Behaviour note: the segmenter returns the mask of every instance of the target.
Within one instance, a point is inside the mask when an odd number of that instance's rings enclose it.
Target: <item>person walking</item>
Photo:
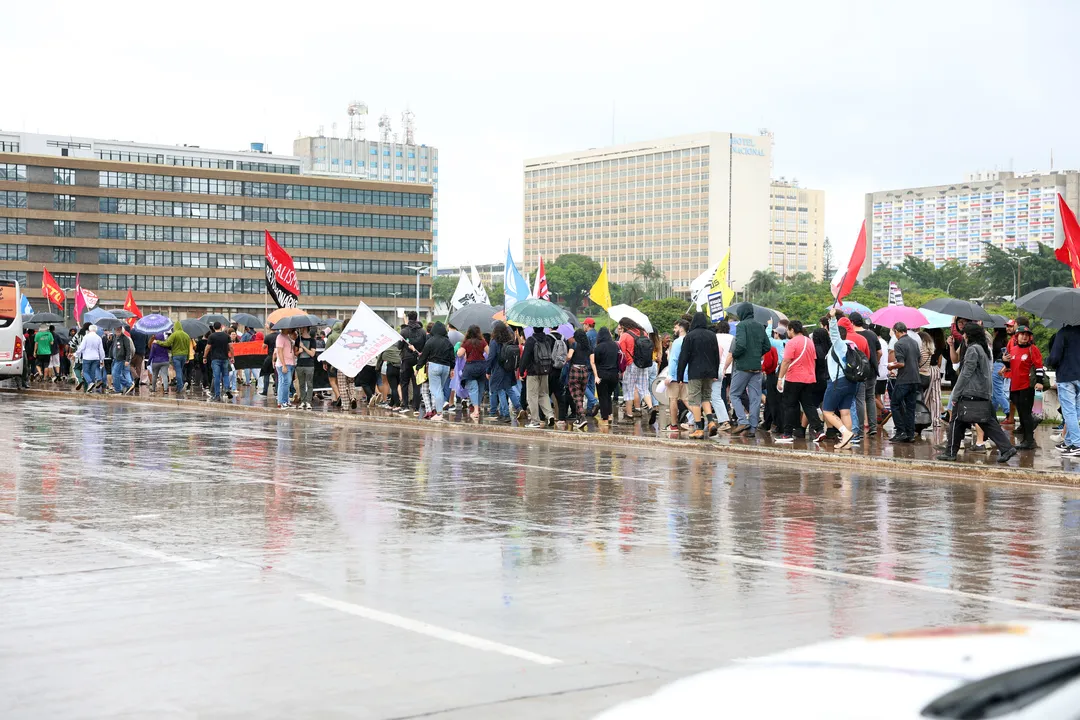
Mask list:
[[[76,357],[82,364],[84,381],[86,385],[86,393],[90,394],[103,388],[104,382],[105,349],[101,337],[98,333],[97,326],[90,324],[76,352]]]
[[[690,435],[690,439],[708,439],[716,430],[718,426],[711,402],[713,384],[719,376],[720,349],[714,332],[708,328],[708,321],[704,313],[699,311],[694,314],[689,330],[682,343],[676,373],[677,378],[687,377],[687,403],[694,416],[705,418],[705,428],[695,428]]]
[[[488,350],[487,371],[489,391],[495,400],[500,422],[507,423],[511,422],[510,412],[520,412],[520,395],[516,389],[517,383],[517,374],[521,353],[515,335],[503,321],[496,321],[493,326]],[[519,415],[519,422],[524,419],[524,415]]]
[[[549,427],[554,427],[555,419],[552,409],[549,387],[549,376],[554,368],[553,352],[554,340],[544,332],[544,328],[534,327],[532,335],[525,341],[521,364],[526,374],[526,392],[529,412],[532,419],[527,428],[541,428],[542,411]]]
[[[403,338],[402,348],[401,383],[402,409],[407,409],[410,405],[415,413],[419,411],[421,399],[419,386],[416,382],[417,359],[425,344],[427,336],[423,326],[417,320],[418,314],[414,311],[408,311],[406,315],[407,321],[400,333]]]
[[[389,390],[388,399],[380,406],[386,409],[393,409],[401,406],[401,398],[400,393],[402,353],[399,343],[394,343],[378,357],[380,365],[385,365],[386,371],[386,378]]]
[[[815,345],[812,339],[803,334],[803,325],[799,320],[792,320],[789,325],[791,336],[785,348],[785,356],[778,373],[777,388],[781,397],[783,414],[780,435],[774,440],[778,444],[793,444],[796,430],[803,434],[802,415],[806,420],[806,437],[815,438],[822,432],[823,426],[814,401],[816,378],[815,372],[817,357]]]
[[[860,433],[864,433],[869,436],[876,436],[877,428],[876,398],[877,372],[880,365],[881,353],[878,335],[867,327],[866,321],[860,312],[856,311],[850,314],[849,319],[857,335],[865,341],[867,350],[866,355],[869,362],[872,375],[869,379],[861,383],[856,399],[857,419]]]
[[[651,395],[649,377],[653,364],[654,349],[652,340],[642,327],[629,318],[624,318],[618,322],[623,331],[618,343],[623,354],[623,398],[625,402],[625,422],[632,424],[637,404],[644,401],[650,412],[649,425],[655,424],[657,413]]]
[[[469,326],[457,352],[457,356],[465,360],[462,370],[461,383],[468,395],[471,408],[471,417],[476,423],[480,420],[481,381],[485,379],[488,365],[486,355],[488,345],[478,325]]]
[[[855,347],[853,342],[847,341],[847,328],[838,325],[836,316],[838,311],[834,308],[829,311],[828,319],[830,344],[827,360],[829,383],[822,405],[822,409],[825,422],[840,434],[840,439],[836,446],[837,450],[849,446],[855,433],[850,429],[852,424],[851,408],[855,398],[857,384],[848,380],[844,371],[848,350]],[[824,440],[826,433],[820,433],[817,442]]]
[[[455,350],[448,337],[446,326],[441,322],[434,322],[430,336],[426,334],[422,349],[417,356],[416,368],[427,367],[429,392],[431,393],[431,405],[424,417],[437,422],[444,420],[441,413],[446,400],[444,390],[451,369],[455,363]]]
[[[150,338],[148,348],[148,357],[150,369],[149,383],[151,396],[156,393],[157,382],[160,377],[163,394],[167,396],[169,384],[168,378],[169,362],[169,350],[162,344],[165,338],[164,333],[158,333]]]
[[[278,409],[283,410],[291,409],[290,397],[293,383],[293,375],[296,365],[295,345],[293,336],[294,330],[286,329],[279,332],[275,342],[274,364],[277,374],[277,401]]]
[[[684,338],[689,331],[690,323],[681,317],[673,326],[673,340],[668,350],[668,362],[667,366],[668,374],[667,394],[669,415],[669,424],[665,430],[676,434],[680,431],[679,418],[679,401],[689,407],[687,392],[688,377],[685,370],[681,376],[678,371]],[[713,406],[715,410],[715,400]]]
[[[730,432],[735,436],[745,433],[755,435],[759,423],[762,385],[761,360],[771,347],[764,326],[753,318],[753,308],[750,303],[743,303],[738,311],[739,321],[731,353],[734,370],[732,377],[730,391],[731,402],[736,414],[737,424]],[[747,404],[743,403],[742,394],[747,393]]]
[[[183,392],[185,384],[184,377],[184,367],[188,361],[191,350],[191,338],[183,329],[180,323],[176,323],[171,333],[162,344],[168,351],[170,355],[170,362],[175,374],[176,392],[178,397]]]
[[[613,397],[619,382],[619,360],[621,351],[618,345],[612,338],[610,330],[603,326],[597,332],[597,338],[592,357],[592,365],[593,373],[597,380],[597,385],[599,409],[599,426],[606,429],[611,422],[613,409]]]
[[[276,348],[276,341],[279,334],[277,331],[268,331],[261,340],[266,350],[266,355],[261,366],[260,373],[262,380],[262,388],[258,393],[264,397],[268,396],[270,383],[272,377],[276,380],[274,360]]]
[[[1050,348],[1049,363],[1056,371],[1056,382],[1063,423],[1063,438],[1056,448],[1064,457],[1080,457],[1080,417],[1077,410],[1080,405],[1080,325],[1067,325],[1060,330]]]
[[[227,386],[230,360],[233,356],[229,335],[222,330],[222,325],[219,320],[213,324],[213,331],[208,338],[202,353],[202,365],[210,367],[212,378],[212,393],[208,401],[221,402],[223,389],[231,401],[233,393]]]
[[[316,345],[316,339],[312,334],[312,329],[310,327],[301,329],[297,349],[296,374],[299,387],[300,399],[300,409],[312,410],[313,383],[315,367]]]
[[[331,388],[334,395],[333,407],[344,407],[347,402],[350,409],[356,409],[358,395],[355,384],[355,378],[350,377],[340,370],[335,368],[331,374],[329,370]],[[331,334],[327,338],[327,347],[332,346],[340,336],[344,328],[343,322],[339,321],[334,324]]]
[[[144,367],[145,360],[147,356],[150,336],[138,330],[131,328],[128,332],[134,348],[134,352],[130,364],[130,369],[133,379],[136,394],[141,390]]]
[[[1032,413],[1036,390],[1043,390],[1043,360],[1038,347],[1034,344],[1032,330],[1026,325],[1018,325],[1014,337],[1014,344],[1007,348],[1007,353],[1002,357],[1007,366],[1003,371],[1010,379],[1010,398],[1016,408],[1017,416],[1021,426],[1023,441],[1015,447],[1019,450],[1031,450],[1037,447],[1033,434],[1038,424]]]
[[[966,325],[963,331],[966,347],[956,381],[952,386],[953,410],[948,431],[948,445],[946,450],[936,457],[942,461],[955,461],[966,431],[973,425],[978,425],[989,439],[995,443],[999,451],[998,463],[1005,463],[1017,453],[1008,436],[999,425],[992,399],[993,392],[991,351],[987,346],[985,330],[972,321]]]
[[[122,326],[116,330],[112,347],[112,391],[118,394],[127,394],[134,390],[134,384],[129,369],[129,364],[134,354],[134,345]]]
[[[574,334],[573,346],[569,349],[567,362],[569,366],[568,387],[569,393],[573,401],[577,418],[575,426],[578,430],[585,430],[588,424],[586,412],[586,389],[592,366],[592,347],[585,329],[577,329]]]
[[[50,365],[52,354],[52,348],[55,341],[53,333],[45,326],[41,326],[34,335],[35,359],[37,365],[40,371],[42,381],[46,381],[50,379]]]
[[[890,398],[895,433],[889,440],[893,443],[913,443],[916,437],[915,422],[915,412],[916,400],[922,388],[919,376],[919,366],[922,349],[921,344],[909,335],[906,324],[899,322],[893,326],[893,336],[896,342],[893,348],[894,360],[886,366],[896,373]],[[954,341],[951,336],[949,342],[951,347]]]

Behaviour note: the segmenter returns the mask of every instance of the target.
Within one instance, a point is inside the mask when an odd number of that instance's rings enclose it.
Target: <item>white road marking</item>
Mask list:
[[[157,513],[151,513],[149,514],[145,514],[135,515],[131,516],[131,519],[136,520],[148,519],[152,519],[159,518],[161,515]]]
[[[439,627],[420,621],[358,605],[311,593],[300,593],[299,597],[308,602],[409,631],[454,643],[477,650],[499,653],[543,665],[552,665],[561,664],[561,660],[517,648],[463,633]]]
[[[93,537],[92,540],[100,544],[144,556],[179,565],[189,570],[205,570],[210,568],[210,563],[188,559],[168,554],[152,548],[133,545],[109,538],[99,537]]]

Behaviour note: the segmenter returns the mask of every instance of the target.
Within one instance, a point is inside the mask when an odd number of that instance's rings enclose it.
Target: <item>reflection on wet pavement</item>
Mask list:
[[[523,439],[414,432],[311,422],[301,417],[226,416],[138,403],[89,403],[4,397],[4,417],[12,436],[0,477],[0,716],[9,717],[412,717],[583,717],[672,679],[737,658],[836,636],[925,625],[1020,617],[1080,618],[1080,491],[899,477],[857,470],[829,472],[691,454],[553,445],[537,433]]]

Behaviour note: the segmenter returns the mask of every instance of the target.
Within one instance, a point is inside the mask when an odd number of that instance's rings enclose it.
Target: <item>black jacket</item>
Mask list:
[[[455,366],[454,349],[448,338],[447,330],[442,322],[435,322],[431,334],[423,343],[423,349],[420,353],[416,365],[421,366],[430,363],[451,367]]]
[[[401,334],[404,340],[402,344],[402,365],[408,365],[415,364],[417,356],[424,348],[427,339],[427,335],[422,325],[418,322],[411,322],[402,329]],[[409,343],[416,349],[415,353],[409,348]]]
[[[719,367],[719,347],[716,334],[707,327],[707,320],[704,312],[696,312],[693,318],[689,332],[683,340],[680,351],[677,372],[677,378],[686,377],[690,380],[701,379],[717,379]]]
[[[527,374],[533,376],[546,375],[550,373],[541,373],[536,365],[535,358],[535,348],[537,343],[542,342],[554,346],[554,339],[545,333],[535,332],[526,341],[523,350],[521,364]]]

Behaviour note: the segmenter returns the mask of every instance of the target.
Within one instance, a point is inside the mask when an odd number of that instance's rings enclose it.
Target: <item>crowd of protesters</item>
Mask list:
[[[811,327],[797,320],[764,324],[754,319],[752,305],[743,304],[739,317],[712,322],[702,311],[682,317],[662,336],[626,318],[612,331],[587,318],[581,328],[565,334],[542,328],[522,329],[497,321],[489,334],[474,326],[461,330],[437,321],[423,326],[412,311],[400,329],[401,339],[352,378],[319,361],[319,353],[336,340],[343,326],[265,332],[215,324],[206,335],[193,340],[178,324],[170,334],[149,336],[126,328],[106,332],[88,323],[61,338],[53,326],[27,331],[26,343],[35,355],[23,380],[70,381],[86,392],[135,394],[145,384],[150,394],[203,392],[211,402],[231,398],[241,385],[262,386],[256,391],[267,397],[273,381],[278,409],[311,409],[317,400],[338,408],[355,409],[359,402],[435,422],[460,408],[464,417],[542,428],[606,429],[613,423],[642,424],[668,434],[704,440],[724,433],[737,438],[769,437],[777,445],[793,444],[797,439],[841,449],[857,446],[892,422],[891,443],[917,443],[926,429],[948,425],[939,460],[954,460],[959,451],[998,452],[999,463],[1035,446],[1034,393],[1046,386],[1043,357],[1034,343],[1029,318],[1019,317],[996,330],[959,317],[948,330],[873,326],[857,312],[831,310]],[[1066,456],[1080,456],[1077,404],[1080,400],[1080,328],[1066,327],[1051,340],[1050,365],[1055,367],[1065,431],[1056,449]],[[233,343],[259,341],[266,348],[261,367],[236,370]],[[943,405],[942,381],[952,383],[947,404]],[[1013,427],[1021,442],[1014,444],[1002,426]]]

